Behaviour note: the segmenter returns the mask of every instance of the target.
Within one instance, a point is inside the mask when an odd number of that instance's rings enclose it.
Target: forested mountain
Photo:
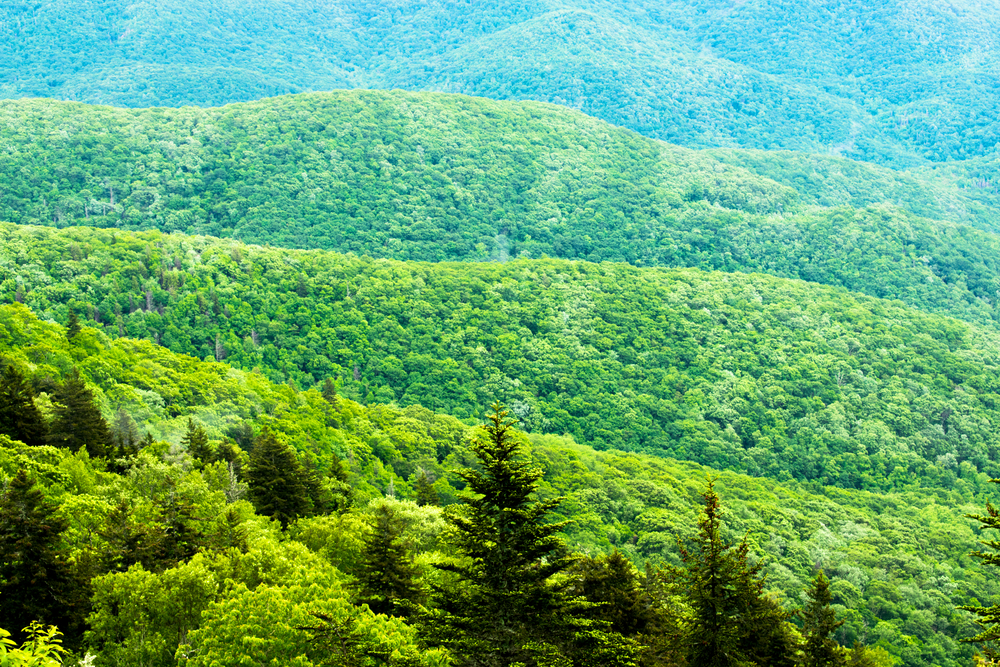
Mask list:
[[[548,256],[724,270],[757,271],[833,285],[982,323],[996,323],[1000,278],[1000,243],[992,232],[998,212],[981,194],[981,175],[956,176],[956,171],[919,177],[842,160],[791,153],[771,154],[735,151],[693,151],[664,144],[557,107],[428,94],[355,92],[293,96],[217,109],[128,110],[44,101],[0,103],[0,124],[6,128],[1,165],[0,220],[58,226],[74,224],[219,235],[287,247],[316,247],[394,259],[477,260]]]
[[[690,146],[734,146],[826,152],[897,165],[992,155],[1000,137],[995,119],[998,9],[993,0],[970,5],[817,0],[717,3],[700,0],[675,0],[653,6],[631,0],[512,0],[475,4],[463,0],[375,5],[348,0],[323,4],[302,0],[269,0],[252,3],[166,0],[154,3],[21,0],[0,5],[0,94],[11,97],[42,96],[128,106],[216,105],[290,92],[344,88],[398,88],[466,93],[498,99],[528,99],[562,104],[651,136]]]
[[[499,397],[535,433],[569,433],[597,447],[644,451],[782,479],[796,478],[851,488],[882,488],[947,484],[965,469],[1000,476],[996,429],[1000,421],[1000,335],[990,330],[835,288],[767,276],[659,269],[558,260],[521,260],[504,263],[418,263],[350,257],[322,251],[277,250],[200,237],[72,228],[61,230],[3,226],[0,292],[5,300],[25,302],[45,318],[68,322],[68,308],[112,335],[148,339],[179,352],[220,361],[303,387],[335,379],[346,396],[366,402],[417,404],[464,418],[473,418],[484,403]]]
[[[93,577],[88,586],[72,590],[76,606],[58,612],[88,614],[88,634],[68,636],[77,650],[98,650],[97,665],[142,659],[148,665],[234,663],[236,653],[304,665],[319,664],[318,645],[308,640],[324,627],[309,612],[322,611],[354,638],[355,664],[387,642],[405,654],[416,642],[405,620],[376,615],[352,605],[365,595],[350,582],[364,570],[380,506],[394,512],[408,550],[416,555],[416,580],[423,588],[444,583],[431,564],[450,561],[439,508],[416,505],[422,477],[433,481],[433,495],[446,504],[455,501],[466,483],[455,471],[470,466],[472,427],[420,407],[361,406],[345,398],[271,383],[260,375],[175,354],[148,342],[110,339],[85,324],[75,333],[37,319],[26,307],[0,306],[0,353],[4,367],[2,400],[9,398],[11,368],[22,374],[29,397],[47,418],[58,412],[62,384],[81,379],[106,416],[121,456],[104,460],[56,446],[24,446],[0,434],[0,473],[14,489],[19,468],[27,471],[57,508],[62,532],[54,544],[79,574]],[[904,666],[968,664],[972,648],[955,640],[972,632],[968,620],[954,608],[1000,594],[995,582],[966,558],[978,538],[962,515],[975,509],[988,477],[963,465],[943,489],[895,492],[847,491],[717,472],[690,463],[621,452],[600,452],[567,436],[518,435],[544,473],[537,491],[542,499],[565,495],[558,517],[573,519],[563,532],[571,548],[597,556],[616,546],[637,563],[679,563],[676,536],[693,537],[706,475],[718,475],[726,538],[749,534],[751,553],[764,559],[768,589],[780,593],[785,607],[803,606],[805,588],[819,566],[829,575],[834,608],[845,622],[836,638],[849,646],[855,639],[885,649]],[[324,480],[309,496],[316,498],[284,532],[259,501],[253,467],[263,434],[300,452],[302,464]],[[318,501],[331,503],[347,489],[353,506],[329,514]],[[441,654],[430,651],[407,665],[444,665]],[[9,531],[7,489],[0,497],[0,517]],[[129,442],[149,442],[138,454]],[[254,441],[249,458],[239,450]],[[16,581],[0,582],[8,593]]]

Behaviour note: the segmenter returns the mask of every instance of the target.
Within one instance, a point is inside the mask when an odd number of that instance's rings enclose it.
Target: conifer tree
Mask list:
[[[195,459],[204,464],[212,463],[214,459],[213,452],[209,444],[208,435],[204,428],[194,423],[193,419],[189,418],[185,435],[182,437],[181,444],[185,446],[189,454]]]
[[[794,665],[795,646],[786,626],[788,615],[777,603],[763,596],[764,578],[761,573],[762,565],[749,563],[749,547],[746,537],[738,546],[724,541],[721,530],[721,508],[713,480],[709,480],[707,490],[703,495],[704,507],[698,524],[699,530],[693,545],[680,547],[684,566],[681,577],[692,614],[682,642],[688,664],[703,667],[736,667],[746,664],[765,666]]]
[[[116,455],[122,457],[131,457],[140,449],[141,443],[135,422],[124,408],[119,408],[116,412],[113,422],[112,435],[112,442],[114,446]]]
[[[612,631],[625,636],[630,636],[646,632],[654,622],[655,612],[653,602],[642,586],[636,569],[621,552],[616,549],[611,554],[600,558],[585,557],[578,560],[571,569],[575,579],[572,590],[596,605],[589,611],[588,616],[608,623]]]
[[[68,555],[61,545],[62,533],[68,529],[68,521],[58,515],[57,507],[48,501],[25,470],[21,469],[9,482],[7,489],[0,498],[0,626],[10,631],[17,641],[23,639],[20,631],[33,621],[59,626],[69,637],[74,637],[80,630],[86,602],[82,586],[68,559]]]
[[[285,527],[297,518],[306,515],[310,504],[301,466],[293,449],[288,445],[279,441],[275,434],[266,428],[255,440],[247,467],[247,478],[250,500],[260,514],[275,518]]]
[[[963,641],[979,643],[984,656],[987,660],[1000,661],[1000,651],[996,648],[1000,640],[1000,604],[994,604],[990,606],[964,606],[958,608],[971,612],[977,617],[976,622],[982,627],[982,631],[970,638],[963,639]],[[980,541],[988,549],[972,552],[971,555],[977,558],[985,564],[991,566],[1000,566],[1000,540],[996,539]],[[987,501],[985,515],[965,515],[969,518],[975,519],[981,523],[981,529],[1000,530],[1000,511]],[[992,483],[1000,483],[1000,479],[991,479]]]
[[[333,382],[329,378],[325,378],[321,392],[323,397],[334,409],[338,409],[338,397],[336,388]]]
[[[45,445],[46,427],[44,420],[33,399],[33,392],[23,376],[13,364],[5,364],[0,375],[0,433],[31,446]]]
[[[432,481],[426,471],[421,469],[419,474],[415,482],[416,497],[416,501],[419,506],[440,506],[440,499]]]
[[[803,667],[841,667],[846,664],[845,652],[831,635],[844,623],[836,621],[835,612],[830,605],[832,598],[829,588],[829,582],[821,570],[807,591],[809,601],[802,611],[803,631],[805,635]]]
[[[373,519],[372,531],[364,538],[364,558],[357,574],[360,591],[359,601],[366,603],[374,613],[407,616],[410,603],[420,603],[424,595],[417,581],[419,572],[412,555],[404,541],[404,524],[398,513],[388,501],[376,506]]]
[[[512,431],[514,422],[507,419],[508,413],[496,402],[482,435],[470,447],[482,466],[480,470],[465,470],[458,473],[468,484],[463,508],[447,512],[446,519],[454,528],[454,546],[467,563],[438,565],[458,578],[457,587],[438,591],[441,616],[433,618],[442,624],[430,627],[431,633],[455,655],[459,665],[505,667],[517,663],[532,664],[540,648],[571,641],[579,625],[574,617],[573,600],[551,578],[567,569],[572,562],[558,533],[566,523],[547,523],[548,514],[561,503],[561,498],[539,501],[531,497],[543,472],[526,460]]]
[[[69,312],[69,317],[66,332],[67,339],[71,344],[76,337],[82,330],[77,314],[71,306]]]
[[[48,435],[48,442],[55,446],[67,448],[74,452],[85,447],[92,458],[108,456],[111,437],[108,426],[94,400],[93,394],[86,386],[76,369],[73,373],[55,393],[55,416]]]

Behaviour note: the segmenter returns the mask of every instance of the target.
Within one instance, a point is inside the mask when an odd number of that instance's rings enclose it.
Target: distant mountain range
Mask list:
[[[975,5],[846,1],[728,2],[677,0],[649,4],[630,0],[502,0],[485,4],[457,0],[376,4],[347,0],[325,3],[305,0],[121,2],[117,0],[17,0],[0,3],[0,97],[42,96],[125,106],[216,105],[292,92],[352,88],[427,90],[559,103],[653,137],[692,147],[740,147],[801,150],[839,155],[898,166],[993,155],[1000,141],[997,37],[1000,33],[1000,2],[989,0]]]

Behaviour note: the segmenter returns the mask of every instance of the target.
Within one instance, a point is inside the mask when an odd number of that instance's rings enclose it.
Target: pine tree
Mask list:
[[[321,392],[323,397],[336,411],[338,408],[338,396],[336,388],[333,382],[329,378],[325,378]]]
[[[646,632],[655,622],[655,610],[653,602],[642,586],[637,571],[625,556],[616,549],[610,554],[601,558],[584,557],[578,560],[571,569],[574,576],[573,592],[596,604],[588,613],[588,617],[607,622],[612,631],[625,636],[631,636]]]
[[[189,418],[185,435],[182,438],[181,443],[192,457],[204,464],[212,463],[214,459],[213,452],[209,444],[208,435],[204,428],[194,423],[193,419]]]
[[[72,306],[69,310],[69,316],[66,333],[67,340],[72,343],[78,334],[80,334],[82,330],[78,317]]]
[[[964,606],[958,608],[971,612],[977,617],[976,622],[982,627],[982,631],[973,637],[963,639],[963,641],[980,643],[983,654],[987,660],[1000,660],[1000,651],[995,647],[1000,640],[1000,604],[994,604],[990,606]],[[1000,566],[1000,540],[994,539],[980,542],[988,549],[970,553],[988,566]],[[1000,530],[1000,511],[987,501],[985,515],[965,515],[969,518],[975,519],[981,523],[981,530]],[[1000,483],[1000,479],[991,479],[992,483]]]
[[[765,666],[793,665],[795,647],[786,626],[788,615],[777,603],[763,595],[764,579],[761,573],[762,565],[749,563],[749,547],[746,537],[738,546],[724,541],[721,530],[721,508],[713,480],[709,480],[704,499],[703,513],[699,519],[697,536],[691,546],[681,546],[681,555],[684,565],[681,577],[692,614],[682,642],[688,664],[703,667],[735,667],[749,663]]]
[[[376,506],[372,530],[365,538],[364,558],[357,574],[361,602],[366,603],[374,613],[406,616],[411,605],[423,602],[423,592],[417,582],[419,573],[411,552],[404,542],[404,523],[390,502],[384,502]]]
[[[830,605],[832,598],[829,588],[829,582],[821,570],[807,591],[809,601],[802,611],[803,629],[805,636],[803,667],[841,667],[846,664],[845,652],[831,636],[844,623],[836,621],[835,612]]]
[[[31,446],[44,445],[47,430],[44,420],[33,399],[33,393],[25,379],[16,367],[11,364],[5,364],[0,375],[0,433]]]
[[[275,518],[285,527],[297,518],[306,515],[310,504],[306,486],[303,482],[303,472],[294,450],[289,446],[279,441],[270,430],[265,429],[255,440],[247,468],[247,478],[250,500],[260,514]]]
[[[419,506],[440,506],[440,498],[427,472],[421,469],[419,474],[415,482],[416,497],[416,501]]]
[[[92,458],[108,456],[111,437],[108,426],[94,400],[93,395],[80,377],[78,372],[75,368],[73,373],[55,393],[55,416],[48,437],[49,444],[75,451],[85,447]]]
[[[68,527],[68,520],[59,516],[57,507],[49,502],[23,468],[11,479],[5,492],[0,498],[0,613],[0,626],[10,631],[17,641],[22,641],[21,630],[33,621],[59,626],[69,638],[77,637],[81,630],[86,601],[84,587],[71,566],[65,549],[61,546],[62,534]]]
[[[534,664],[533,656],[546,647],[570,642],[580,625],[574,617],[573,601],[552,579],[573,563],[557,534],[566,523],[547,523],[547,517],[563,499],[536,501],[531,498],[543,473],[523,457],[520,445],[511,431],[513,424],[500,404],[494,404],[484,434],[470,447],[481,463],[481,469],[460,471],[470,493],[461,509],[449,511],[445,517],[454,529],[453,546],[466,560],[466,564],[436,566],[457,576],[458,582],[454,589],[438,589],[441,614],[431,619],[429,633],[451,650],[459,665],[503,667],[516,663]]]

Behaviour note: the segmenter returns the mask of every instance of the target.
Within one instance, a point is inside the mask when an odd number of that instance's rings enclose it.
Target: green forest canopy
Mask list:
[[[0,7],[0,96],[41,96],[127,106],[219,105],[293,92],[354,88],[429,90],[558,103],[654,137],[689,146],[808,150],[897,165],[994,155],[1000,135],[995,117],[997,51],[992,39],[998,30],[995,6],[940,6],[922,2],[902,9],[890,2],[796,2],[720,5],[704,0],[674,0],[651,7],[635,0],[600,0],[583,2],[507,0],[485,4],[460,1],[398,3],[384,13],[356,0],[320,5],[304,0],[258,0],[252,10],[240,3],[162,1],[152,5],[47,0],[36,2],[9,2]]]
[[[551,260],[521,260],[504,263],[407,263],[308,251],[277,250],[209,238],[77,228],[57,229],[3,226],[0,296],[7,302],[24,301],[44,318],[66,322],[68,307],[109,335],[152,340],[174,351],[216,360],[305,388],[332,378],[355,400],[422,406],[470,420],[492,398],[503,400],[533,433],[568,433],[597,447],[649,452],[782,479],[805,479],[852,488],[886,489],[916,484],[945,485],[965,468],[1000,476],[1000,452],[996,425],[1000,423],[1000,339],[995,331],[839,289],[766,276]]]
[[[790,153],[770,154],[742,151],[693,151],[664,144],[551,105],[506,103],[440,94],[352,92],[293,96],[215,109],[120,109],[36,100],[0,103],[0,124],[6,128],[0,163],[0,220],[56,226],[85,225],[214,235],[286,247],[321,248],[380,257],[434,261],[553,257],[733,271],[757,271],[829,284],[982,323],[995,323],[1000,282],[1000,242],[991,232],[998,212],[980,184],[993,178],[980,164],[964,180],[959,167],[918,177],[845,160]]]
[[[65,546],[78,556],[117,536],[99,529],[101,518],[125,497],[132,505],[131,522],[145,516],[151,528],[169,519],[158,508],[167,496],[189,505],[190,521],[200,520],[206,536],[228,521],[240,521],[253,549],[231,575],[266,594],[270,587],[290,586],[295,578],[320,585],[323,595],[345,596],[325,573],[332,563],[348,573],[359,558],[365,503],[394,487],[399,498],[412,498],[419,471],[430,475],[443,502],[454,502],[462,481],[452,471],[468,465],[470,426],[420,407],[362,406],[341,397],[335,409],[317,391],[272,384],[260,375],[178,355],[145,341],[112,340],[88,326],[69,344],[62,327],[40,321],[23,305],[0,306],[0,356],[23,371],[34,386],[64,379],[75,367],[89,384],[110,422],[117,411],[130,415],[141,432],[150,431],[160,443],[152,448],[166,459],[142,458],[124,478],[104,471],[84,455],[48,447],[28,448],[0,437],[0,475],[9,477],[22,467],[37,477],[71,522]],[[989,477],[966,466],[942,488],[885,493],[825,488],[708,469],[691,463],[624,452],[599,452],[566,436],[528,435],[532,456],[545,472],[539,496],[569,495],[559,515],[573,521],[565,533],[572,547],[597,555],[616,545],[636,562],[677,562],[676,537],[691,535],[706,475],[718,475],[728,537],[750,534],[752,553],[765,558],[770,589],[784,594],[787,605],[800,605],[800,595],[817,566],[825,568],[843,625],[837,638],[848,645],[857,638],[887,649],[909,667],[967,665],[972,650],[955,639],[972,633],[968,619],[954,607],[998,596],[1000,589],[966,557],[978,538],[963,514],[976,509]],[[272,527],[247,514],[247,503],[228,505],[237,515],[225,515],[230,477],[217,465],[193,467],[180,442],[188,419],[193,419],[216,441],[237,425],[250,425],[253,433],[267,427],[298,449],[326,459],[334,452],[347,464],[360,516],[301,519],[280,547]],[[198,615],[216,596],[240,593],[211,583],[227,571],[211,550],[160,575],[137,570],[98,583],[96,640],[108,641],[105,651],[154,651],[174,633],[198,627]],[[121,618],[114,616],[115,581],[149,599],[121,598]],[[436,558],[433,534],[413,533],[428,552],[420,564]],[[193,612],[160,619],[160,615],[178,605]],[[47,412],[49,396],[42,392],[35,401]]]

